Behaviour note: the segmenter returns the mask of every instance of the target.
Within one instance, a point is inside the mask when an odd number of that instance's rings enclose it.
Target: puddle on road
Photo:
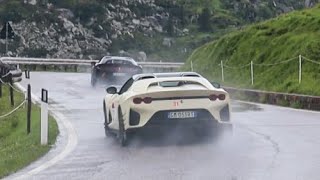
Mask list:
[[[234,101],[232,101],[231,106],[232,112],[240,112],[255,111],[261,111],[264,109],[262,108],[258,105],[253,104],[245,103]]]

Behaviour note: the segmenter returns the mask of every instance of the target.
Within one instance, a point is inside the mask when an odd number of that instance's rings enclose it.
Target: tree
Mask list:
[[[202,31],[206,32],[211,31],[211,26],[210,21],[211,13],[209,8],[204,8],[201,13],[198,20],[199,27],[200,31]]]
[[[173,36],[174,34],[174,23],[172,15],[170,15],[168,21],[167,22],[167,26],[166,24],[165,29],[170,36]]]

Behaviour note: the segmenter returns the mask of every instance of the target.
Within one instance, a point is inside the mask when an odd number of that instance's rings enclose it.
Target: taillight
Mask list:
[[[214,101],[218,99],[222,101],[226,99],[226,98],[225,94],[221,94],[219,95],[211,94],[213,95],[209,95],[209,99],[212,101]]]
[[[221,94],[218,96],[219,100],[225,100],[226,97],[225,94]]]
[[[150,97],[145,97],[143,100],[144,103],[149,104],[152,102],[152,98]]]
[[[142,98],[134,98],[133,101],[134,104],[141,104],[143,100]]]
[[[147,97],[143,98],[137,97],[138,98],[134,98],[133,101],[134,104],[141,104],[143,101],[145,104],[149,104],[152,103],[152,98],[151,97]]]
[[[212,102],[213,101],[217,100],[218,97],[215,95],[213,94],[209,96],[209,98]]]

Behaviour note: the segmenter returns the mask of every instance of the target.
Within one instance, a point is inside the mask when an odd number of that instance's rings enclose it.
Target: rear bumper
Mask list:
[[[99,73],[101,74],[93,75],[92,75],[97,83],[102,84],[115,83],[121,85],[125,82],[131,77],[135,74],[127,73],[122,74],[124,75],[119,76],[115,75],[112,73]]]
[[[138,112],[131,109],[130,110],[128,120],[126,124],[126,129],[148,128],[159,127],[175,127],[179,126],[202,127],[207,127],[212,128],[222,126],[232,126],[232,125],[229,118],[227,121],[220,121],[215,118],[214,117],[208,110],[204,109],[185,109],[169,110],[159,111],[153,114],[147,121],[143,118],[144,116]],[[196,117],[192,118],[169,118],[168,114],[171,112],[183,112],[186,111],[191,111],[196,113]],[[224,109],[223,107],[220,112],[224,113],[226,112],[226,108],[228,108],[228,112],[229,112],[229,108],[227,105]],[[229,115],[228,118],[230,117]]]

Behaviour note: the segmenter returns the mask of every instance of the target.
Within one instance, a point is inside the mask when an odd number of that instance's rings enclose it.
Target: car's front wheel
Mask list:
[[[112,133],[108,125],[110,124],[111,120],[111,118],[110,120],[111,116],[109,113],[109,118],[107,115],[105,102],[103,102],[104,119],[105,120],[104,123],[105,135],[108,136],[112,135]]]
[[[121,146],[126,146],[127,144],[127,135],[124,125],[124,120],[121,108],[118,109],[118,114],[119,126],[118,135],[117,137]]]
[[[95,73],[94,70],[91,74],[91,86],[94,87],[95,87],[97,82],[97,78]]]

